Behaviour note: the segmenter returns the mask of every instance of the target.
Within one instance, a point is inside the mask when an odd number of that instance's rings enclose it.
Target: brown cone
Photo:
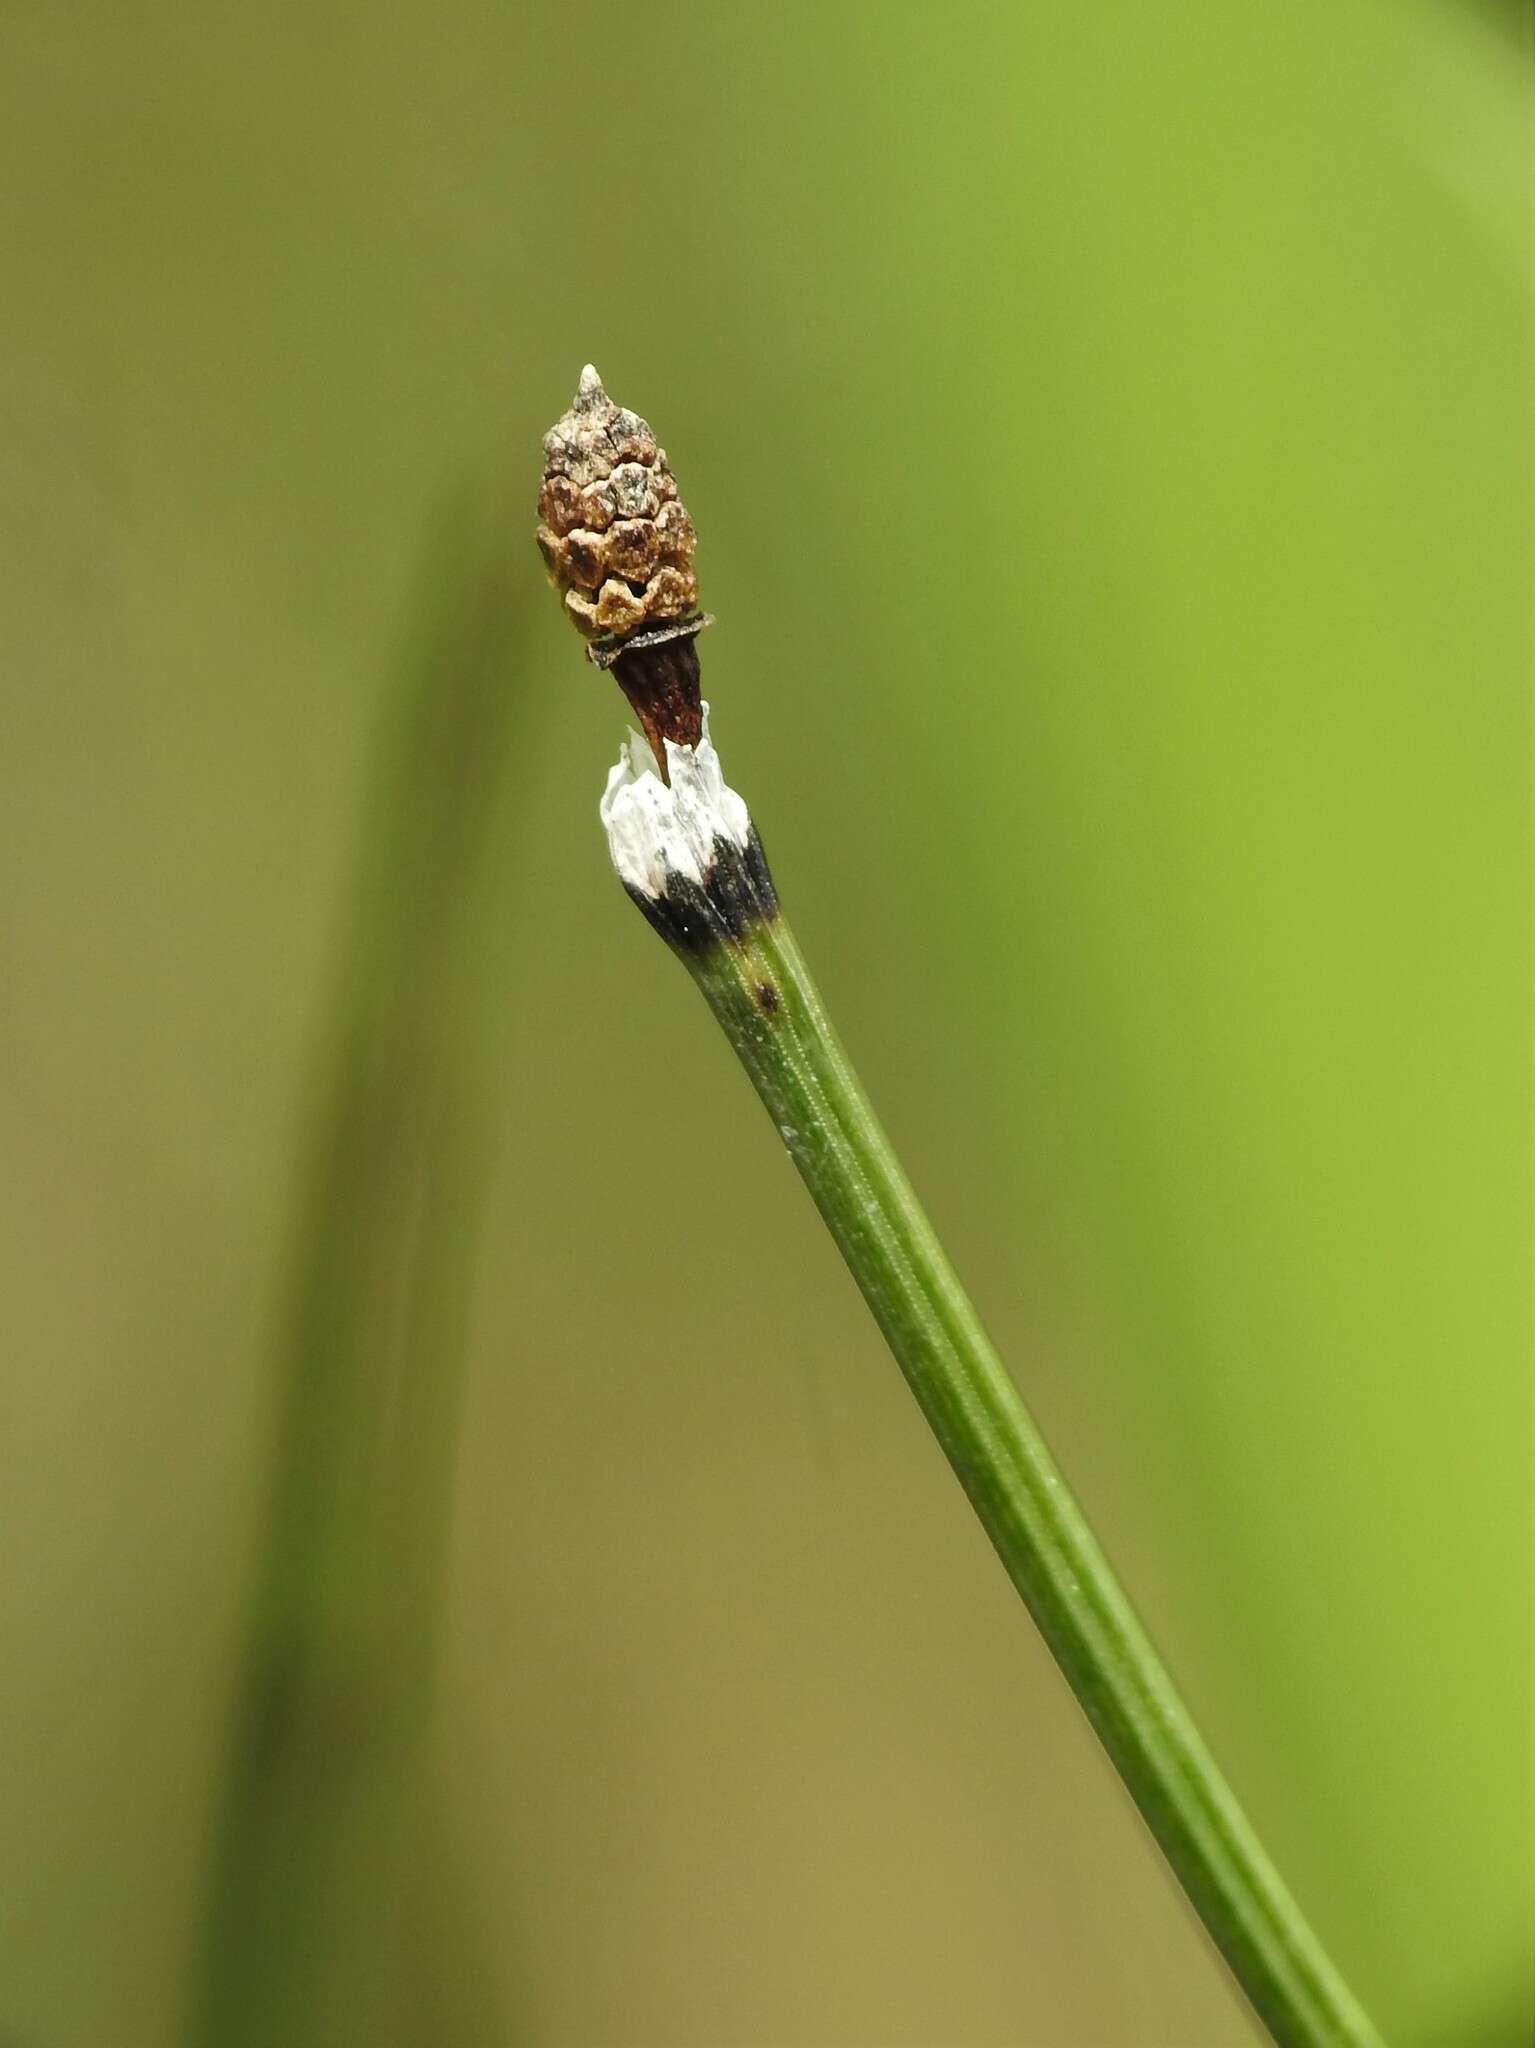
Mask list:
[[[545,438],[538,541],[552,585],[561,593],[567,614],[586,638],[622,637],[686,617],[697,609],[698,593],[693,557],[697,537],[650,426],[635,413],[612,404],[594,367],[587,365],[570,409]]]

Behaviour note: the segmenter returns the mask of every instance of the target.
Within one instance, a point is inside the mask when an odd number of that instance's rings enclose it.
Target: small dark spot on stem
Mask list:
[[[778,1010],[780,1003],[779,991],[771,981],[762,980],[755,985],[755,999],[763,1010],[771,1013]]]

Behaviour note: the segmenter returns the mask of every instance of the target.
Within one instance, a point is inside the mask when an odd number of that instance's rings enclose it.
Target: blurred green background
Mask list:
[[[1044,1655],[701,1002],[612,881],[594,815],[623,710],[558,617],[531,544],[539,442],[587,359],[660,430],[699,528],[715,732],[841,1028],[960,1268],[1282,1870],[1393,2044],[1528,2042],[1532,1892],[1530,1083],[1532,395],[1531,29],[1525,8],[1263,0],[1251,7],[508,5],[503,0],[243,6],[5,0],[0,78],[0,1274],[9,1340],[0,1367],[0,2038],[7,2048],[156,2048],[188,2037],[282,1418],[330,1370],[342,1467],[381,1387],[443,1390],[386,1441],[357,1558],[385,1645],[358,1712],[389,1693],[392,1614],[436,1703],[363,1797],[408,1812],[391,1862],[349,1838],[332,1870],[353,1922],[320,1942],[326,2041],[575,2048],[1235,2048],[1255,2036]],[[450,1479],[396,1490],[454,1438]]]

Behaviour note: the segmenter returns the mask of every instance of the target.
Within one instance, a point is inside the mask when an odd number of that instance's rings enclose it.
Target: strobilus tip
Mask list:
[[[597,666],[614,671],[666,775],[665,741],[694,747],[701,736],[699,665],[693,639],[711,620],[697,609],[696,536],[663,450],[646,420],[611,401],[593,364],[584,366],[572,405],[545,437],[537,539],[549,577]]]

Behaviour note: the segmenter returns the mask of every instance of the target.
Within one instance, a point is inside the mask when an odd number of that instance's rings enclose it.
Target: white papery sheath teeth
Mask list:
[[[743,798],[725,783],[721,763],[709,735],[708,705],[704,702],[702,733],[696,748],[665,741],[669,784],[661,779],[651,747],[642,735],[630,728],[617,765],[610,771],[599,809],[614,868],[626,886],[655,901],[665,896],[668,874],[679,874],[702,887],[715,864],[719,845],[727,843],[744,852],[751,838],[751,821]]]

